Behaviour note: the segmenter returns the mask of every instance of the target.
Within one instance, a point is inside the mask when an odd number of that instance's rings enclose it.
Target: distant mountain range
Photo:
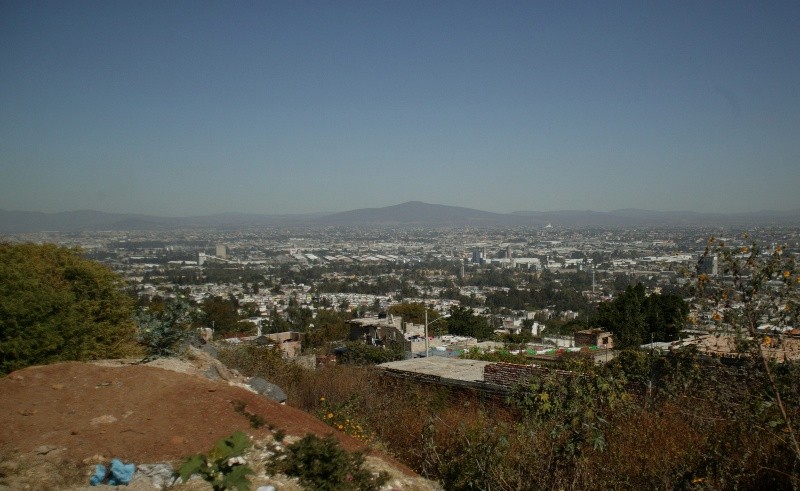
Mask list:
[[[580,228],[678,227],[695,226],[747,227],[766,226],[800,226],[800,210],[788,211],[764,211],[751,213],[719,214],[688,212],[668,212],[628,209],[605,212],[567,210],[546,212],[522,211],[506,214],[488,212],[469,208],[449,206],[412,201],[397,205],[379,208],[366,208],[331,214],[285,214],[281,215],[229,213],[194,217],[159,217],[150,215],[107,213],[95,211],[80,211],[51,213],[0,210],[0,233],[19,233],[49,231],[69,232],[97,230],[161,230],[185,228],[211,228],[230,229],[277,226],[300,226],[315,227],[340,226],[429,227],[460,226],[488,227],[503,226],[522,226],[543,227],[549,224],[555,227]]]

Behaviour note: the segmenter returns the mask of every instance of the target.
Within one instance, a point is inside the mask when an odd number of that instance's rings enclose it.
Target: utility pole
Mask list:
[[[424,329],[425,343],[425,357],[427,358],[429,355],[429,348],[428,327],[428,320],[427,305],[425,305],[425,315],[424,319],[425,325]]]

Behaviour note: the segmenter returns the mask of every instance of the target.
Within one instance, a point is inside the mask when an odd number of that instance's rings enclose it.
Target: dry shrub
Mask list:
[[[657,410],[647,410],[641,407],[629,414],[625,421],[618,421],[615,429],[608,434],[608,451],[595,453],[592,458],[596,466],[595,471],[604,482],[637,489],[655,488],[672,489],[677,479],[682,477],[697,459],[704,445],[705,437],[693,429],[690,421],[673,405],[665,405]]]
[[[604,448],[584,444],[580,452],[566,453],[558,435],[563,435],[565,420],[529,417],[473,392],[388,377],[370,366],[328,366],[316,371],[305,369],[272,355],[239,348],[239,354],[224,357],[224,362],[250,375],[260,375],[286,390],[291,405],[319,415],[322,408],[338,412],[331,421],[341,422],[343,417],[356,420],[373,443],[378,444],[424,476],[438,481],[447,489],[485,489],[508,490],[549,489],[685,489],[709,488],[788,489],[800,470],[780,433],[781,427],[770,428],[769,422],[741,400],[753,400],[752,388],[740,381],[738,385],[708,369],[701,371],[702,378],[667,386],[680,388],[649,398],[633,398],[627,411],[608,411]]]

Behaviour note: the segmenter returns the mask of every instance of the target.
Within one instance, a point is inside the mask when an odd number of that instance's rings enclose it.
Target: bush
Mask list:
[[[181,299],[167,301],[163,308],[155,311],[141,310],[135,316],[135,320],[139,327],[138,341],[145,347],[149,358],[167,357],[177,355],[180,348],[187,339],[189,333],[188,329],[191,323],[199,317],[197,310],[186,301]]]
[[[376,476],[364,467],[364,455],[358,452],[349,453],[341,448],[338,441],[331,435],[321,438],[309,433],[300,440],[288,446],[284,454],[279,454],[273,457],[273,470],[299,479],[301,484],[310,489],[322,491],[340,491],[353,490],[366,491],[377,490],[388,481],[388,474],[382,472]]]
[[[82,257],[79,250],[51,245],[0,243],[0,375],[34,364],[44,364],[70,360],[82,360],[130,356],[138,351],[135,340],[136,330],[132,321],[133,301],[123,291],[123,280],[105,266]]]
[[[343,348],[339,349],[337,353],[337,361],[341,363],[364,365],[374,365],[398,360],[402,359],[402,347],[394,343],[390,343],[387,347],[381,347],[368,345],[361,342],[352,341],[345,343]]]

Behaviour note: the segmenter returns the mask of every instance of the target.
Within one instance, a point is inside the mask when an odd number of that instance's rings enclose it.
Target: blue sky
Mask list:
[[[580,209],[602,211],[625,208],[727,212],[800,209],[800,2],[414,2],[410,1],[322,2],[115,2],[49,2],[0,1],[0,208],[49,212],[81,209],[177,216],[230,212],[299,213],[385,206],[415,200],[496,211]]]

